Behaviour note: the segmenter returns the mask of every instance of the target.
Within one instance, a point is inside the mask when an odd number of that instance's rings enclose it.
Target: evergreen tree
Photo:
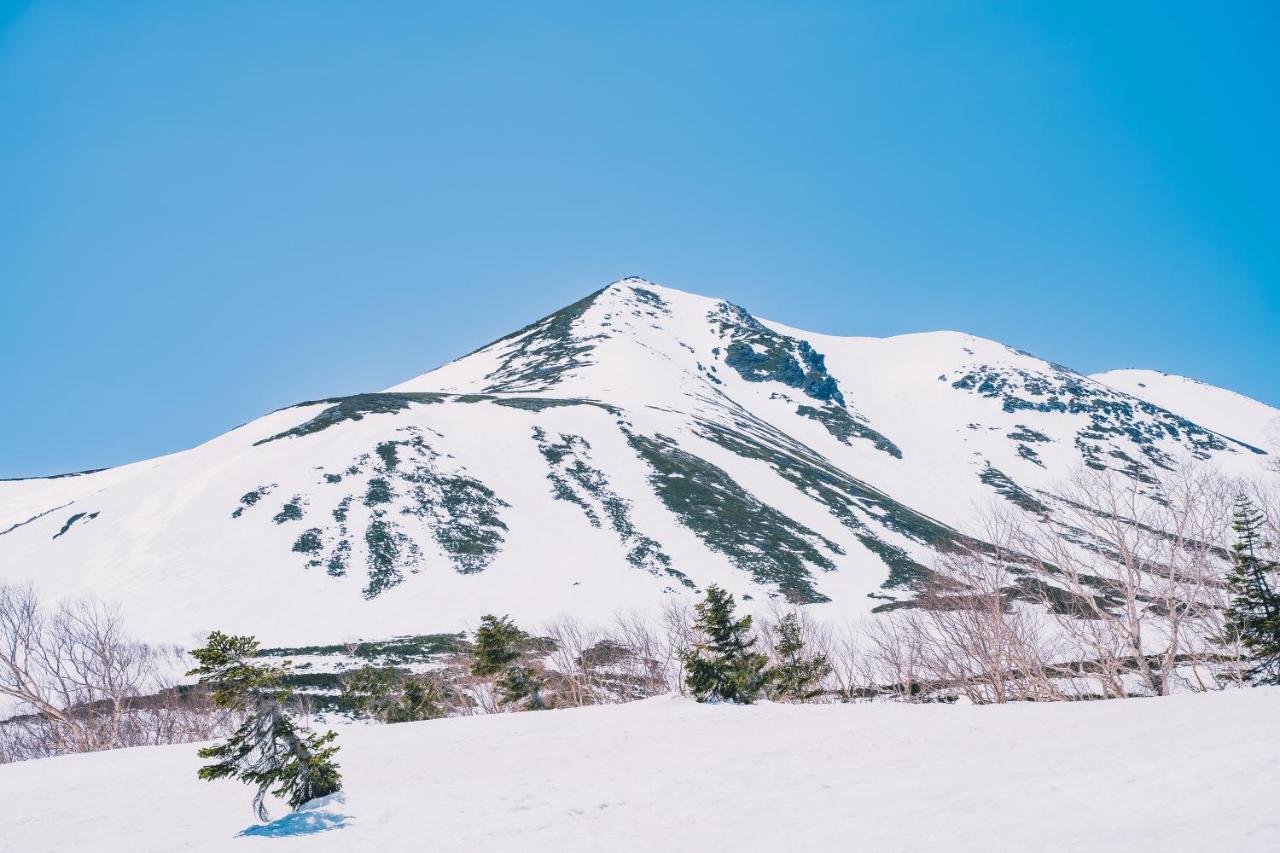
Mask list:
[[[542,693],[546,680],[538,669],[526,662],[518,662],[509,667],[495,682],[499,698],[504,704],[522,708],[526,710],[545,710],[550,705]]]
[[[528,635],[514,624],[509,616],[498,617],[486,615],[481,618],[481,623],[475,634],[471,671],[473,675],[484,677],[493,677],[499,675],[520,659],[523,650],[528,644]]]
[[[776,625],[777,641],[774,649],[778,662],[769,672],[769,696],[777,700],[803,702],[823,694],[822,681],[831,673],[831,666],[825,655],[808,655],[799,619],[795,613],[788,613]]]
[[[501,618],[486,614],[476,632],[471,667],[472,675],[493,680],[496,696],[502,704],[532,710],[546,709],[549,705],[541,693],[546,680],[530,656],[535,646],[533,638],[516,626],[507,615]]]
[[[1226,636],[1238,641],[1249,654],[1250,660],[1245,672],[1245,678],[1253,684],[1280,685],[1280,590],[1275,583],[1280,571],[1277,561],[1263,559],[1263,553],[1272,546],[1262,538],[1261,532],[1264,519],[1248,498],[1243,495],[1237,498],[1232,527],[1238,537],[1232,548],[1232,570],[1228,577],[1230,603],[1226,612]]]
[[[751,632],[752,616],[735,617],[735,604],[732,595],[712,583],[707,589],[705,598],[695,606],[696,616],[694,627],[700,640],[682,654],[687,671],[686,686],[698,701],[718,700],[746,704],[753,703],[767,682],[767,657],[755,650],[757,639]]]
[[[263,802],[268,792],[282,798],[294,809],[309,801],[341,790],[341,779],[333,757],[339,747],[331,745],[337,733],[321,735],[301,732],[284,708],[292,698],[292,691],[283,684],[289,665],[262,665],[252,662],[259,645],[253,637],[230,636],[217,631],[210,634],[204,647],[191,652],[200,665],[189,673],[211,688],[213,701],[221,708],[245,714],[244,722],[222,743],[199,749],[198,756],[216,761],[199,769],[199,779],[235,778],[257,787],[253,802],[254,811],[262,822],[270,819]]]

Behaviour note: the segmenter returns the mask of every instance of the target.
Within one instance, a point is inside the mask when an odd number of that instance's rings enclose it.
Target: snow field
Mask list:
[[[1007,706],[807,705],[714,706],[669,696],[626,705],[341,729],[339,758],[346,786],[344,794],[264,826],[252,822],[249,788],[234,782],[199,783],[194,745],[142,748],[0,766],[0,850],[28,853],[93,849],[102,853],[168,853],[172,851],[524,851],[952,851],[1235,851],[1272,849],[1280,826],[1280,729],[1280,689],[1253,690],[1111,702]]]

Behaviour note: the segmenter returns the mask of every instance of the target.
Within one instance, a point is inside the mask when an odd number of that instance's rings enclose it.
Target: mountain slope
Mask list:
[[[1212,429],[1230,432],[1243,440],[1267,449],[1280,445],[1280,410],[1254,399],[1186,377],[1151,370],[1123,369],[1092,375],[1092,379],[1121,391],[1147,400],[1163,407],[1180,412]]]
[[[252,823],[249,788],[232,781],[198,782],[193,745],[118,750],[0,766],[0,835],[13,851],[82,850],[88,831],[102,853],[175,850],[438,851],[862,850],[887,851],[1250,851],[1268,849],[1280,828],[1276,807],[1279,691],[1265,688],[1118,702],[1032,703],[979,707],[939,705],[701,705],[669,696],[625,705],[343,728],[338,738],[345,793],[263,826]]]
[[[1269,456],[1221,422],[1216,432],[1183,415],[997,343],[953,332],[879,339],[818,336],[763,321],[728,303],[627,278],[459,360],[381,392],[315,401],[279,410],[186,452],[114,470],[58,479],[0,483],[0,577],[33,578],[52,594],[87,593],[124,601],[147,636],[183,638],[214,627],[254,632],[273,644],[456,629],[493,610],[539,620],[565,611],[596,618],[717,583],[754,599],[779,596],[855,614],[913,593],[935,548],[976,540],[983,508],[995,503],[1041,512],[1053,485],[1078,465],[1115,469],[1145,485],[1186,456],[1241,475],[1261,472]]]

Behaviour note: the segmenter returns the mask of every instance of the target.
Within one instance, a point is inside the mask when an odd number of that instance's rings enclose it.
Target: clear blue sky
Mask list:
[[[733,300],[762,316],[826,333],[879,335],[948,328],[991,337],[1087,372],[1136,365],[1178,372],[1280,403],[1280,4],[1262,3],[528,3],[128,2],[0,3],[0,478],[112,465],[188,447],[283,404],[384,387],[433,367],[627,274]]]

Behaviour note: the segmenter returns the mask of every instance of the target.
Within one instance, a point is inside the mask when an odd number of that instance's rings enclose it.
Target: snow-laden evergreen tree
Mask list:
[[[826,656],[809,654],[798,615],[789,612],[775,625],[776,637],[774,651],[777,662],[769,671],[768,694],[774,700],[798,702],[807,701],[823,694],[822,682],[831,672],[831,666]]]
[[[736,619],[734,597],[713,583],[708,586],[704,600],[695,605],[696,617],[694,627],[698,639],[682,655],[687,670],[686,685],[698,702],[721,701],[749,704],[755,701],[768,682],[767,657],[755,649],[757,639],[751,630],[752,620],[750,614]]]
[[[1232,569],[1228,577],[1230,603],[1226,612],[1226,635],[1243,646],[1249,657],[1244,677],[1252,684],[1280,685],[1280,587],[1276,584],[1280,575],[1280,564],[1263,556],[1273,546],[1262,538],[1263,516],[1246,496],[1239,496],[1236,502],[1232,526],[1237,539],[1232,548]]]
[[[513,623],[509,616],[497,617],[485,614],[475,635],[471,672],[475,676],[492,679],[497,700],[508,707],[527,710],[539,710],[547,708],[548,704],[542,693],[545,679],[531,656],[535,643],[529,635]]]
[[[264,801],[268,792],[282,798],[294,809],[311,800],[341,790],[339,767],[334,761],[336,733],[303,733],[285,710],[293,693],[284,683],[289,664],[265,665],[253,662],[259,646],[253,637],[232,636],[216,631],[210,634],[204,647],[191,652],[200,665],[188,673],[211,688],[213,701],[220,707],[246,716],[243,723],[222,743],[199,749],[198,756],[215,761],[199,769],[198,778],[209,780],[236,778],[257,788],[252,804],[257,817],[264,822],[270,819]]]

